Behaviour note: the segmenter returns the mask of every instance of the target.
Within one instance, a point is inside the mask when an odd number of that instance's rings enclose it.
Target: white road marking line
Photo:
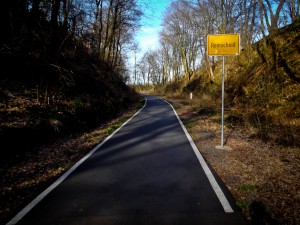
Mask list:
[[[182,122],[174,108],[170,103],[163,99],[161,100],[163,100],[171,106],[175,114],[191,145],[208,179],[221,204],[222,205],[225,212],[228,213],[233,213],[234,211],[231,206],[223,192],[212,173],[197,147]]]
[[[114,135],[132,119],[143,110],[147,103],[147,99],[145,97],[145,103],[143,107],[138,111],[130,118],[111,134],[100,143],[86,155],[81,159],[74,165],[57,179],[56,181],[45,190],[26,206],[15,216],[5,225],[13,225],[17,223],[19,221],[33,208],[44,198],[61,183],[73,172],[88,158],[104,144]]]

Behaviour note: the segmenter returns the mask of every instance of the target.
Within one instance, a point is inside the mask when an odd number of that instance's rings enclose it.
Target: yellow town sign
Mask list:
[[[239,34],[218,34],[216,35],[208,35],[207,38],[207,51],[209,56],[218,56],[235,55],[239,55],[240,51],[240,41]]]

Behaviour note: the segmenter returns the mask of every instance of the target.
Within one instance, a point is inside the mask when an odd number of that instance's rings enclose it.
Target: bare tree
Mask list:
[[[96,8],[94,30],[97,37],[92,39],[98,41],[97,48],[98,49],[94,49],[98,52],[100,60],[108,61],[114,67],[118,66],[120,60],[122,49],[122,45],[126,42],[131,42],[129,37],[131,33],[135,32],[139,26],[138,22],[142,13],[138,5],[136,0],[96,0]]]
[[[279,27],[279,17],[283,8],[285,1],[286,0],[269,1],[271,0],[259,0],[259,8],[261,23],[261,27],[263,36],[274,33]]]
[[[286,7],[285,7],[288,14],[291,20],[291,22],[293,22],[300,17],[300,1],[298,0],[286,0]]]

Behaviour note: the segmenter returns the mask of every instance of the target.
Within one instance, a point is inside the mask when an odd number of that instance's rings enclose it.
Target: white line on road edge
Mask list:
[[[188,139],[200,163],[214,191],[219,199],[220,203],[222,204],[223,208],[226,213],[232,213],[234,212],[227,199],[212,173],[197,147],[182,122],[174,108],[170,103],[163,99],[161,100],[163,100],[169,104],[172,108],[178,120]]]
[[[57,179],[54,183],[45,190],[26,206],[15,216],[5,225],[13,225],[17,223],[19,221],[34,207],[45,197],[54,189],[61,183],[73,172],[88,158],[96,151],[114,135],[132,119],[138,114],[139,114],[141,110],[145,107],[147,103],[147,99],[145,97],[145,103],[143,107],[138,111],[130,118],[111,134],[100,143],[86,155],[82,158],[74,165]]]

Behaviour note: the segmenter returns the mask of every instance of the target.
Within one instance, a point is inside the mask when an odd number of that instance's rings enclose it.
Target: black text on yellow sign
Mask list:
[[[239,34],[220,34],[216,35],[208,35],[207,38],[207,49],[208,55],[213,56],[218,56],[235,55],[239,55],[240,51],[240,41]]]

